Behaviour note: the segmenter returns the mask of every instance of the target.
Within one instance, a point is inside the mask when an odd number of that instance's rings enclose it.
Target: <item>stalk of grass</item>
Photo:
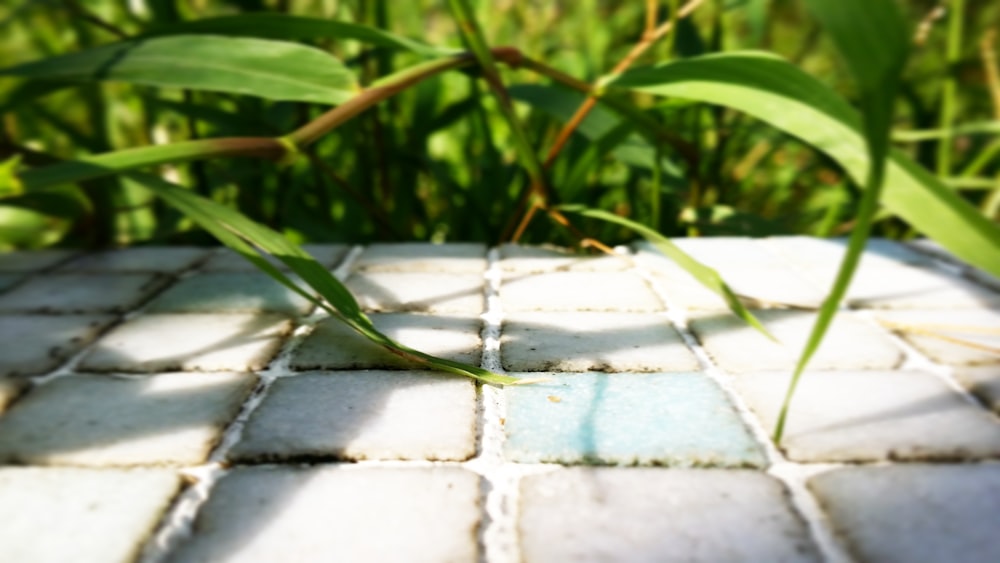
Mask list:
[[[908,54],[909,34],[901,14],[893,3],[885,1],[867,7],[868,0],[846,0],[833,4],[820,0],[807,0],[808,5],[835,42],[861,91],[862,122],[869,163],[865,189],[846,251],[831,289],[821,306],[812,330],[797,362],[786,392],[774,431],[774,441],[781,443],[791,403],[799,381],[813,355],[817,351],[845,296],[866,244],[880,202],[889,148],[889,137],[897,89]],[[880,49],[877,53],[872,53],[873,48]]]
[[[945,132],[938,145],[936,171],[939,176],[944,177],[951,175],[953,155],[953,137],[950,130],[955,118],[957,82],[956,77],[956,66],[960,60],[963,35],[964,0],[951,0],[948,9],[948,20],[946,54],[946,72],[944,81],[942,86],[940,112],[940,129]]]

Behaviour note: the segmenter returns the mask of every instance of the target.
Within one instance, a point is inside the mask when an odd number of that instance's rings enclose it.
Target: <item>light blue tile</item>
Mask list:
[[[721,390],[706,376],[697,373],[609,374],[589,372],[577,374],[524,374],[533,377],[547,377],[546,382],[506,388],[507,404],[505,456],[512,461],[642,465],[760,467],[767,463],[763,453]]]

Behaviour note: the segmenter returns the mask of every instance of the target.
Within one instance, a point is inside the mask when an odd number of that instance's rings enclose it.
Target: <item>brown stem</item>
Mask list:
[[[997,36],[997,32],[996,28],[988,28],[984,34],[979,46],[980,48],[980,54],[987,81],[988,88],[992,102],[995,119],[1000,120],[1000,65],[998,65],[997,55],[994,45]]]
[[[702,4],[705,0],[690,0],[675,13],[670,19],[654,29],[650,29],[649,20],[650,8],[655,12],[656,2],[652,1],[647,2],[647,28],[641,39],[632,49],[612,70],[611,74],[617,74],[625,71],[644,53],[673,29],[676,21],[689,15]],[[591,92],[571,118],[560,131],[548,153],[544,162],[546,168],[550,167],[573,133],[597,103],[597,97],[590,88]],[[529,191],[522,195],[516,208],[520,211],[527,204],[527,200],[541,188],[533,182]],[[520,222],[517,233],[521,233],[534,214],[534,209],[530,208],[529,215]],[[521,63],[526,67],[531,63],[526,59]],[[511,240],[515,243],[518,239],[516,234]],[[509,231],[509,225],[505,231]]]

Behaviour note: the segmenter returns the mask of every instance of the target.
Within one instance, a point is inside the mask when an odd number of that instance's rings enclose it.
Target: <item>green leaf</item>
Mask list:
[[[21,155],[15,155],[4,161],[0,162],[0,199],[21,196],[24,192],[23,184],[16,174],[21,161]]]
[[[222,242],[242,255],[279,282],[333,314],[359,333],[393,353],[428,367],[471,378],[490,384],[509,385],[530,382],[513,377],[500,375],[481,368],[429,355],[399,344],[376,329],[347,288],[303,249],[269,228],[252,221],[236,211],[153,176],[132,174],[128,177],[136,180],[210,232]],[[254,247],[274,256],[286,265],[326,301],[320,300],[301,288],[261,256]]]
[[[184,34],[207,34],[287,40],[306,40],[319,39],[354,40],[379,47],[410,51],[423,56],[439,56],[455,54],[456,50],[434,47],[372,27],[346,22],[310,17],[270,13],[248,13],[242,14],[201,19],[158,26],[146,33],[144,37]]]
[[[172,206],[283,285],[330,313],[367,338],[391,352],[424,366],[475,379],[485,383],[503,385],[525,384],[533,381],[500,375],[481,368],[429,355],[396,342],[376,329],[347,288],[304,250],[278,233],[247,218],[239,212],[152,175],[132,172],[124,176],[143,186]],[[261,251],[275,257],[285,264],[321,297],[300,287],[261,255]],[[31,194],[45,194],[44,188],[55,184],[40,184],[37,175],[24,174],[20,177],[25,190]],[[98,167],[92,163],[69,162],[65,165],[79,164],[87,168]],[[108,169],[107,174],[115,172]]]
[[[909,50],[910,34],[899,8],[894,0],[806,0],[806,6],[831,37],[858,86],[864,131],[871,160],[875,164],[872,175],[877,179],[881,177],[880,170],[889,146],[889,133],[894,103],[899,81]]]
[[[798,360],[785,396],[774,432],[774,440],[781,442],[790,405],[799,380],[822,341],[837,312],[861,258],[877,210],[882,188],[895,98],[908,51],[910,34],[896,4],[888,0],[840,0],[833,2],[822,0],[805,0],[810,10],[832,37],[856,82],[859,90],[862,122],[869,163],[865,189],[846,251],[831,290],[822,304],[811,332]]]
[[[240,138],[207,139],[133,148],[84,157],[78,160],[66,161],[25,171],[20,175],[23,181],[37,189],[90,180],[136,169],[167,163],[179,163],[219,156],[236,155],[278,158],[288,149],[276,139],[248,137]]]
[[[82,51],[0,69],[0,75],[15,76],[38,80],[66,82],[86,82],[101,81],[124,82],[141,85],[244,94],[268,99],[340,104],[351,98],[358,90],[354,76],[339,60],[318,49],[294,43],[259,39],[195,35],[187,35],[135,40],[105,45]]]
[[[680,266],[706,287],[722,297],[733,313],[773,341],[774,338],[759,321],[746,309],[737,296],[714,269],[702,264],[684,252],[666,237],[650,227],[603,210],[586,208],[581,205],[564,205],[556,207],[561,211],[621,225],[641,235],[662,253]]]
[[[861,186],[866,182],[870,162],[857,113],[833,91],[786,61],[770,54],[754,52],[733,52],[683,60],[658,66],[632,70],[609,80],[607,88],[624,89],[696,100],[726,106],[745,112],[805,141],[831,157]],[[901,152],[891,151],[887,168],[881,204],[963,260],[995,275],[1000,275],[1000,227],[992,223],[952,190]]]

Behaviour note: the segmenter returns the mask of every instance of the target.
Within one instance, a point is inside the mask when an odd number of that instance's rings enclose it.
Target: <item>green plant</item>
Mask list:
[[[851,230],[849,250],[790,385],[788,397],[835,312],[869,234],[922,232],[972,264],[1000,276],[1000,230],[982,210],[995,215],[1000,191],[986,174],[996,170],[1000,142],[957,150],[952,138],[967,131],[955,126],[958,71],[950,66],[940,94],[939,132],[899,131],[916,149],[890,149],[890,130],[901,113],[915,129],[931,122],[924,103],[923,59],[905,66],[911,41],[904,12],[891,0],[873,2],[804,0],[813,18],[803,18],[798,2],[614,2],[606,24],[589,16],[599,5],[585,1],[551,19],[588,35],[577,56],[552,48],[548,32],[521,34],[520,48],[490,46],[487,36],[503,34],[504,18],[484,31],[481,15],[492,4],[449,0],[450,17],[466,48],[438,47],[390,32],[390,2],[347,4],[355,22],[291,13],[242,13],[186,19],[199,9],[168,1],[152,2],[149,20],[103,2],[53,2],[53,12],[41,14],[27,1],[0,23],[22,33],[34,20],[67,18],[82,50],[0,69],[10,79],[0,103],[7,120],[0,146],[11,158],[0,169],[2,208],[44,218],[31,245],[75,237],[93,243],[200,240],[192,222],[301,294],[309,294],[261,258],[261,252],[276,255],[320,295],[312,300],[372,340],[417,362],[491,383],[512,383],[516,380],[404,348],[377,331],[345,288],[294,244],[302,240],[387,238],[548,239],[601,248],[639,233],[725,298],[736,314],[763,330],[716,273],[683,254],[663,235],[802,231],[823,235]],[[806,44],[816,44],[821,24],[840,56],[800,51],[801,64],[836,73],[841,62],[849,72],[857,110],[836,90],[775,53],[726,50],[738,23],[759,43],[777,48],[793,26],[768,25],[770,18],[807,21]],[[111,108],[160,132],[171,127],[180,140],[160,145],[144,127],[122,127],[107,116]],[[953,66],[962,61],[963,28],[955,22],[948,27],[946,61]],[[602,47],[621,55],[611,74],[590,83],[558,69],[561,63],[587,78],[604,70]],[[608,32],[623,22],[645,22],[644,32],[634,42]],[[440,8],[429,2],[424,13],[397,15],[399,21],[442,22]],[[955,180],[987,182],[990,188],[969,196],[954,190]],[[643,56],[669,59],[660,65],[630,68]],[[37,135],[50,139],[41,150],[17,140]],[[971,125],[973,134],[996,132],[996,121]],[[536,81],[511,84],[510,72],[531,73]],[[514,20],[522,8],[515,2],[499,10]],[[230,165],[220,158],[255,157],[249,165]],[[59,43],[42,33],[21,42]],[[950,21],[967,16],[957,0]],[[799,160],[805,169],[780,164],[779,158]],[[924,168],[934,155],[939,177]],[[950,175],[959,161],[966,167],[958,179]],[[538,149],[549,140],[551,147],[543,160]],[[927,140],[943,139],[934,152]],[[532,220],[540,211],[550,222]]]

